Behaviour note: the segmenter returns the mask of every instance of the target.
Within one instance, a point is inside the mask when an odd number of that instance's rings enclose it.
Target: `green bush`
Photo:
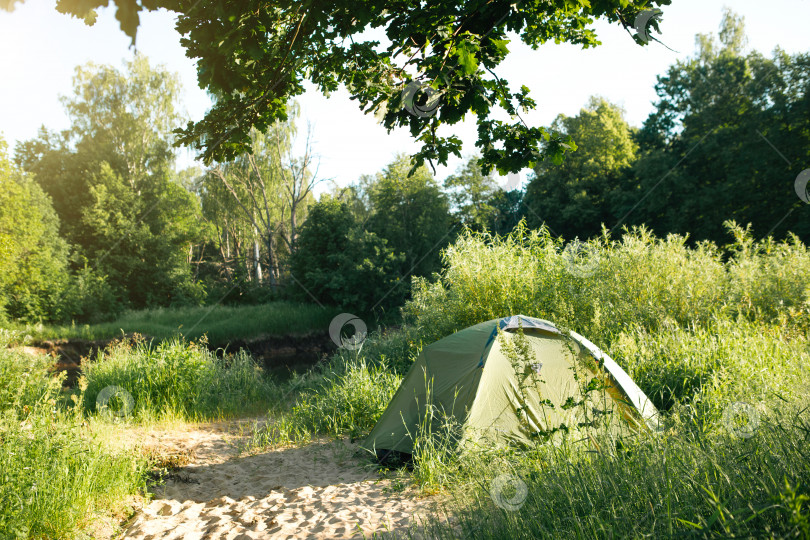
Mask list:
[[[346,203],[326,197],[310,208],[307,220],[301,227],[295,250],[291,257],[291,278],[290,289],[297,298],[308,301],[313,298],[325,304],[339,306],[364,313],[381,305],[384,307],[400,305],[406,291],[406,285],[400,282],[396,271],[404,259],[403,255],[392,250],[384,239],[374,233],[364,230]]]
[[[753,240],[749,228],[743,229],[731,221],[727,225],[736,240],[729,248],[731,257],[727,265],[728,275],[728,301],[736,311],[753,319],[774,321],[787,314],[808,305],[810,301],[810,287],[807,283],[807,277],[810,273],[810,255],[805,245],[794,235],[790,235],[786,242],[774,242],[770,237],[758,242]]]
[[[116,289],[108,283],[106,276],[101,275],[98,271],[86,265],[69,278],[60,306],[59,315],[54,319],[64,321],[97,322],[112,319],[119,315],[124,309],[124,304],[122,300],[124,292]]]
[[[605,346],[621,331],[639,327],[652,330],[674,323],[683,327],[708,324],[716,314],[744,315],[750,319],[771,322],[806,304],[809,296],[804,279],[810,269],[810,253],[795,237],[790,243],[753,242],[748,233],[728,224],[737,241],[728,248],[726,263],[720,249],[708,242],[689,249],[683,236],[671,235],[664,239],[656,238],[644,228],[632,229],[618,241],[604,236],[577,247],[575,243],[565,247],[544,229],[528,231],[523,224],[507,237],[493,237],[468,231],[444,252],[445,270],[438,282],[415,279],[413,299],[402,308],[406,321],[417,328],[420,336],[429,342],[481,321],[519,313],[544,318],[576,331]]]
[[[722,317],[709,322],[705,327],[682,328],[676,326],[656,332],[640,329],[621,333],[610,347],[610,354],[631,376],[660,409],[670,409],[676,402],[691,402],[697,399],[704,407],[724,405],[730,397],[744,395],[753,400],[772,398],[777,395],[787,400],[796,400],[802,387],[796,383],[802,380],[806,367],[810,365],[807,337],[787,339],[779,328],[752,322],[741,317],[736,320]]]
[[[53,208],[51,199],[31,177],[26,175],[10,162],[7,156],[7,143],[0,136],[0,322],[7,317],[27,322],[53,318],[57,310],[61,293],[65,286],[68,246],[59,235],[59,219]]]

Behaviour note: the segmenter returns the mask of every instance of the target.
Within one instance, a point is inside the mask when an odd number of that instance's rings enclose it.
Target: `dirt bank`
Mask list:
[[[314,365],[325,356],[331,355],[337,348],[326,333],[294,336],[264,336],[247,340],[235,340],[227,344],[219,343],[208,344],[209,349],[220,355],[233,353],[243,349],[247,351],[269,372],[279,374],[305,370]],[[93,359],[114,341],[119,341],[123,338],[94,340],[76,339],[45,340],[34,343],[28,347],[23,347],[24,351],[33,354],[47,354],[54,358],[53,373],[67,372],[67,377],[65,383],[65,387],[74,387],[81,374],[81,363],[87,359]],[[123,339],[133,342],[134,335],[126,335]],[[147,342],[152,338],[145,336]]]

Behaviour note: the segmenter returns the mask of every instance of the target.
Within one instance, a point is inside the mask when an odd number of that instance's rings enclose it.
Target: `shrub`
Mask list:
[[[387,241],[374,233],[364,230],[346,203],[326,197],[311,207],[306,221],[301,227],[295,250],[291,257],[291,290],[298,298],[309,301],[312,297],[325,304],[341,306],[361,312],[368,312],[381,305],[385,307],[399,305],[407,292],[405,284],[400,282],[397,270],[404,260],[404,255],[395,252],[387,245]]]
[[[805,245],[794,235],[790,235],[787,241],[776,243],[770,237],[758,242],[754,241],[749,228],[743,229],[733,222],[728,222],[727,226],[736,240],[729,248],[731,256],[727,264],[728,276],[728,303],[734,307],[735,311],[753,319],[772,321],[776,321],[780,316],[807,305],[810,300],[810,288],[806,279],[810,272],[810,256]]]
[[[799,382],[805,377],[805,366],[810,366],[807,337],[785,338],[779,328],[751,322],[741,317],[735,320],[720,316],[703,327],[682,328],[677,326],[654,332],[639,328],[620,334],[610,347],[611,356],[624,368],[660,409],[670,409],[675,403],[699,401],[704,408],[712,404],[714,409],[727,403],[730,397],[744,395],[758,401],[778,395],[787,400],[796,400],[801,389]]]
[[[694,248],[686,247],[684,236],[670,235],[660,240],[643,228],[634,228],[617,241],[606,235],[585,244],[564,246],[544,229],[530,231],[522,225],[505,238],[468,231],[444,252],[445,271],[437,282],[415,279],[413,299],[402,308],[406,321],[416,327],[420,337],[429,342],[481,321],[519,313],[549,319],[605,345],[624,329],[643,328],[652,331],[673,323],[683,327],[708,325],[719,312],[732,316],[740,314],[751,320],[772,322],[806,306],[809,299],[804,277],[810,270],[810,252],[796,239],[778,244],[768,240],[755,244],[747,232],[728,224],[736,239],[724,264],[721,250],[710,243],[700,243]]]

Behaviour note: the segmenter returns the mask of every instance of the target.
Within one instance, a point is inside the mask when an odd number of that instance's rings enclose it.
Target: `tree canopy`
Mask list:
[[[0,320],[4,319],[5,315],[22,320],[35,320],[56,309],[59,291],[64,284],[67,259],[67,244],[58,236],[59,220],[51,205],[50,199],[36,183],[11,163],[7,156],[7,144],[0,137]]]
[[[509,53],[507,32],[514,33],[532,49],[550,41],[593,47],[600,44],[591,24],[598,19],[629,26],[641,12],[670,4],[670,0],[646,0],[634,3],[624,0],[521,0],[472,0],[468,2],[441,2],[361,0],[322,2],[312,0],[265,3],[254,0],[227,2],[203,2],[192,0],[114,0],[122,30],[135,40],[141,10],[167,9],[179,13],[177,27],[188,56],[197,60],[199,84],[217,98],[215,104],[205,117],[178,131],[178,143],[199,147],[204,161],[227,161],[250,149],[250,128],[264,132],[276,121],[286,119],[289,99],[303,93],[306,79],[326,94],[344,86],[365,112],[377,114],[385,128],[406,127],[422,146],[415,156],[417,166],[426,160],[446,164],[449,155],[461,156],[461,141],[456,135],[439,133],[441,126],[459,123],[468,112],[475,115],[478,128],[477,144],[485,174],[495,167],[502,173],[533,165],[541,158],[559,162],[566,150],[567,139],[542,127],[525,125],[519,114],[536,106],[525,85],[516,85],[517,91],[495,71]],[[94,23],[97,8],[108,5],[109,0],[58,0],[56,9]],[[508,112],[509,121],[494,119],[498,109]],[[656,17],[651,17],[648,26],[658,29]],[[648,40],[632,36],[642,46]],[[381,40],[368,37],[382,33]]]
[[[576,142],[576,150],[561,164],[557,166],[542,164],[535,169],[536,177],[528,184],[524,203],[528,210],[526,217],[530,225],[538,227],[544,223],[555,233],[569,239],[576,237],[585,238],[599,232],[602,222],[611,225],[610,204],[610,191],[616,187],[616,177],[621,170],[628,167],[635,161],[637,146],[632,138],[632,130],[624,119],[622,109],[601,98],[592,97],[586,107],[573,117],[559,115],[552,124],[555,129],[572,137]]]
[[[71,120],[71,128],[60,133],[41,130],[38,138],[18,144],[15,157],[18,163],[53,200],[63,236],[72,247],[72,267],[77,271],[86,268],[109,284],[123,306],[142,307],[155,304],[162,305],[199,296],[200,292],[190,283],[188,265],[192,245],[200,239],[199,207],[193,195],[180,184],[174,171],[174,153],[169,140],[172,119],[179,118],[176,106],[179,85],[177,77],[160,68],[152,68],[144,57],[136,56],[122,71],[110,66],[85,65],[77,68],[72,95],[62,98]]]
[[[794,180],[810,161],[810,57],[807,53],[791,55],[777,48],[770,59],[755,51],[745,53],[746,40],[743,19],[726,9],[718,36],[698,35],[696,55],[670,67],[666,74],[658,77],[656,88],[659,100],[638,135],[641,148],[640,158],[624,181],[624,195],[615,201],[615,217],[627,216],[626,224],[645,223],[660,234],[674,232],[719,242],[727,237],[724,222],[732,218],[740,223],[751,223],[758,234],[784,236],[789,230],[806,239],[810,233],[803,202],[795,194]]]

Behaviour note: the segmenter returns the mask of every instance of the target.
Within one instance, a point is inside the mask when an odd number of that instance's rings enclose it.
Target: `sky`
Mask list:
[[[712,0],[673,0],[672,6],[664,6],[659,38],[667,47],[654,42],[640,47],[620,25],[594,24],[602,46],[585,50],[568,44],[547,44],[533,51],[513,36],[509,55],[496,72],[516,89],[525,83],[539,107],[523,117],[528,125],[549,125],[558,114],[576,115],[591,95],[599,95],[625,108],[627,122],[638,127],[653,109],[656,77],[665,73],[669,66],[694,54],[696,33],[716,33],[726,4],[745,18],[748,47],[768,55],[778,46],[790,53],[810,52],[807,24],[810,19],[810,0],[735,0],[729,3]],[[176,15],[165,11],[142,13],[135,48],[120,30],[112,8],[101,9],[97,23],[90,28],[81,21],[56,12],[54,0],[28,0],[9,13],[0,9],[0,110],[0,133],[13,149],[16,142],[33,138],[42,124],[52,130],[63,130],[70,125],[59,98],[71,93],[74,67],[90,62],[120,66],[137,51],[149,57],[150,61],[178,73],[183,84],[181,104],[190,119],[200,120],[211,103],[206,93],[197,86],[195,61],[186,57],[174,27]],[[305,94],[297,98],[301,106],[300,135],[296,149],[302,152],[306,124],[311,125],[319,177],[343,186],[356,182],[361,175],[381,171],[397,153],[414,153],[418,148],[404,128],[388,133],[371,115],[364,115],[343,89],[326,97],[310,86]],[[464,157],[475,153],[476,128],[472,119],[449,128],[464,142]],[[453,173],[463,160],[453,158],[446,167],[437,167],[436,175],[440,180]],[[194,152],[182,150],[178,162],[183,167],[194,164]],[[327,189],[325,181],[317,191]]]

